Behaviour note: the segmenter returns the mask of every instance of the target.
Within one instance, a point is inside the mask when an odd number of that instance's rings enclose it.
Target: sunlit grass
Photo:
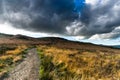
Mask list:
[[[13,47],[13,45],[11,49],[11,47],[6,45],[7,46],[2,47],[4,46],[2,46],[0,54],[1,54],[0,57],[0,76],[8,72],[9,71],[9,67],[10,68],[18,62],[22,60],[23,59],[24,51],[25,50],[28,48],[26,45],[18,45],[20,46],[17,45]]]
[[[55,71],[54,73],[55,68],[51,71],[48,73],[53,75],[52,77],[56,79],[52,79],[55,80],[114,80],[112,79],[117,80],[119,80],[120,78],[120,54],[112,54],[108,52],[110,51],[103,52],[98,50],[98,51],[83,50],[71,49],[63,49],[50,46],[38,46],[38,49],[42,51],[46,57],[47,56],[52,57],[52,59],[51,61],[54,65],[55,66],[59,64],[64,64],[64,68],[65,68],[68,70],[66,71],[70,73],[70,75],[66,73],[66,74],[63,75],[65,76],[60,76],[55,78],[54,74],[56,75]],[[61,70],[60,72],[56,72],[59,74],[61,72],[64,72],[64,70]],[[72,74],[72,79],[71,77]],[[52,67],[51,65],[50,67]]]

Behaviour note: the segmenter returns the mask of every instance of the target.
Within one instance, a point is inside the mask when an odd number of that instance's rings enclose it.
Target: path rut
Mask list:
[[[37,50],[35,49],[31,49],[30,51],[29,49],[27,56],[22,63],[21,63],[17,66],[16,67],[14,70],[9,73],[9,77],[2,80],[39,80],[39,69],[40,63],[39,58],[37,52]]]

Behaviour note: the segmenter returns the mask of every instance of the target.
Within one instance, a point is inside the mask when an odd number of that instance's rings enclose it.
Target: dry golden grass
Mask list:
[[[0,72],[0,76],[6,73],[8,71],[6,70],[2,70],[4,71]]]
[[[2,55],[4,56],[0,56],[0,60],[5,60],[9,58],[13,58],[13,55]]]
[[[13,58],[13,62],[16,62],[21,60],[22,58],[21,54],[20,56],[16,56]]]
[[[7,56],[8,55],[12,55],[10,54],[14,55],[17,55],[21,53],[19,52],[21,52],[26,49],[27,49],[27,46],[23,45],[19,46],[16,46],[18,47],[14,50],[12,50],[6,51]]]
[[[13,64],[14,64],[19,61],[23,59],[22,58],[23,53],[22,53],[25,49],[29,48],[25,45],[16,45],[15,49],[9,50],[9,49],[4,52],[6,53],[0,53],[1,54],[0,59],[0,75],[1,75],[8,71],[8,67],[9,69],[12,65]],[[6,45],[6,47],[7,47],[7,46]],[[9,45],[9,47],[10,47],[10,46]]]
[[[82,50],[76,49],[78,50],[74,49],[63,49],[54,47],[50,46],[52,47],[44,46],[38,46],[38,49],[42,51],[43,51],[43,52],[46,56],[50,56],[53,57],[53,61],[52,61],[55,65],[58,64],[65,63],[65,66],[70,72],[75,74],[79,76],[81,78],[77,79],[78,78],[74,79],[70,79],[73,80],[119,80],[120,78],[120,54],[115,54],[109,51],[104,51],[106,52],[102,51],[104,52],[97,50],[99,51]],[[59,78],[57,79],[59,80]],[[69,78],[68,80],[70,80]]]

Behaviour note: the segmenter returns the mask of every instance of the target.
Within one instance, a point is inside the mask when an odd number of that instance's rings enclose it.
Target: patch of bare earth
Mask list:
[[[40,63],[39,58],[37,54],[37,50],[36,49],[33,49],[29,50],[29,51],[27,56],[22,63],[17,66],[16,67],[13,71],[10,72],[8,77],[2,80],[39,80],[39,64],[40,66],[39,61]]]

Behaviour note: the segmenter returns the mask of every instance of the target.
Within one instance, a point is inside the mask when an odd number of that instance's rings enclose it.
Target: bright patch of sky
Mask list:
[[[38,33],[26,31],[22,29],[19,29],[12,27],[13,26],[9,23],[2,23],[1,25],[0,23],[1,30],[0,28],[0,33],[10,34],[17,35],[18,34],[25,35],[33,37],[41,37],[50,36],[50,35],[43,33]]]
[[[44,33],[39,33],[31,32],[20,29],[13,28],[11,24],[7,23],[2,23],[4,24],[0,24],[0,27],[2,27],[2,29],[0,29],[0,33],[13,34],[13,35],[20,34],[29,36],[34,37],[52,37],[50,36],[55,37],[61,37],[65,38],[69,40],[76,41],[84,42],[88,42],[96,44],[110,45],[120,45],[120,38],[116,39],[109,40],[105,39],[82,39],[82,35],[81,37],[70,36],[66,36],[54,35],[50,34],[52,35]]]
[[[101,45],[109,45],[107,46],[116,45],[120,45],[120,38],[116,39],[81,39],[84,37],[81,36],[77,37],[74,36],[70,37],[63,37],[69,40],[76,41],[84,42],[87,43],[91,43]]]
[[[97,39],[90,39],[92,40],[87,39],[85,40],[81,40],[79,41],[85,42],[89,42],[94,44],[105,45],[111,45],[109,46],[114,45],[120,45],[120,39],[111,39],[113,40],[105,39],[101,39],[103,40],[99,39],[95,40]]]

